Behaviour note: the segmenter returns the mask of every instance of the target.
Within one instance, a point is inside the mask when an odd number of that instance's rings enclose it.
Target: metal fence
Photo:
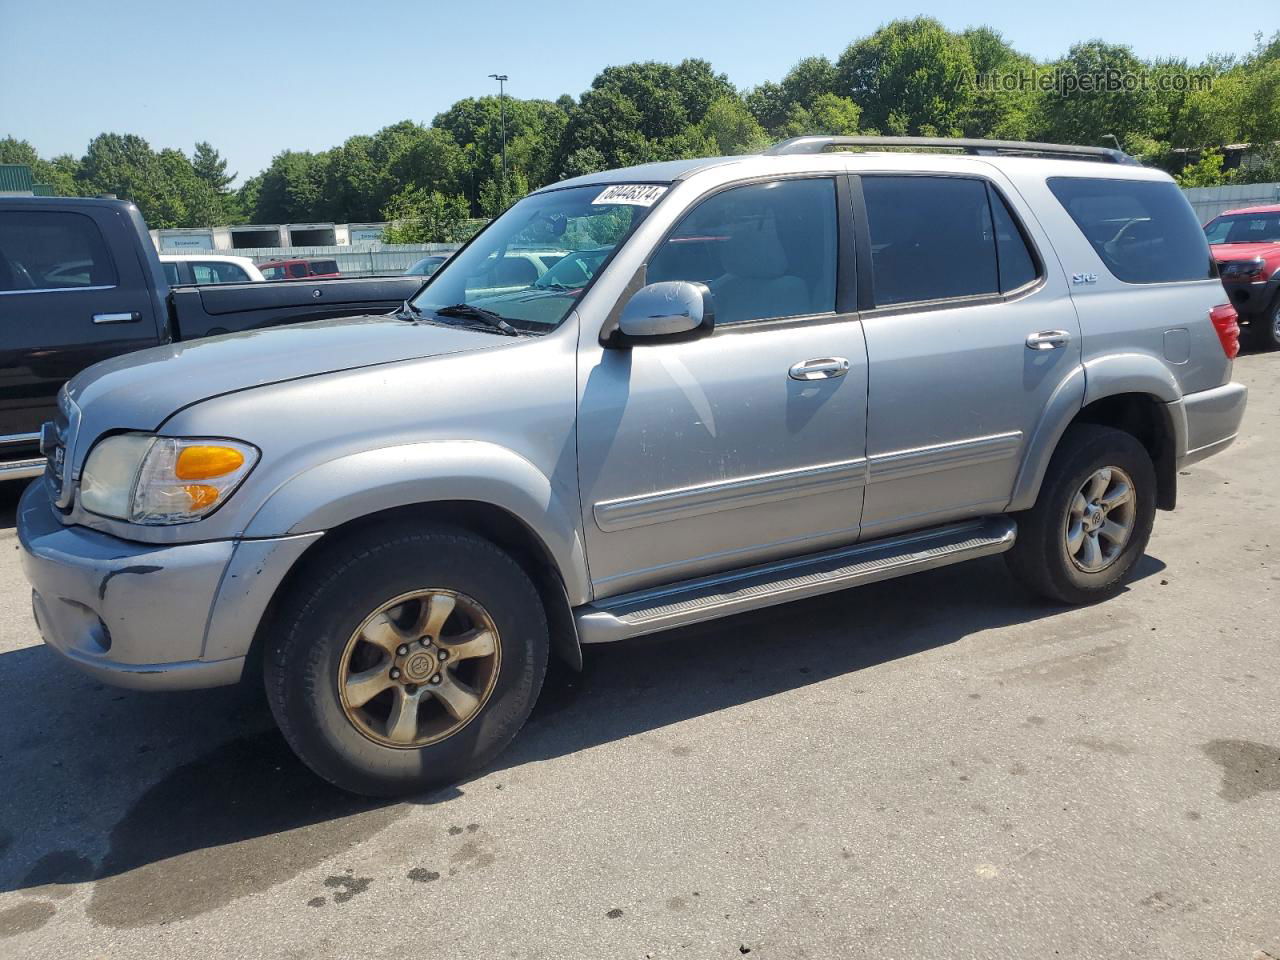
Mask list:
[[[414,263],[426,256],[434,254],[450,254],[459,248],[460,244],[376,244],[354,246],[329,246],[246,248],[215,252],[248,257],[260,265],[276,259],[319,258],[336,260],[340,273],[352,277],[402,274]]]
[[[1257,184],[1233,185],[1210,187],[1184,188],[1183,192],[1191,203],[1201,223],[1205,223],[1225,210],[1247,206],[1280,203],[1280,183],[1263,183]]]

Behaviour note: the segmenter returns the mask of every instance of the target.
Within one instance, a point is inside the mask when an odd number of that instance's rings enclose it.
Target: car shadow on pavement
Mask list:
[[[0,700],[0,888],[55,903],[77,884],[93,882],[87,912],[95,922],[115,927],[143,926],[197,914],[275,885],[342,854],[419,805],[444,805],[470,788],[468,782],[406,802],[370,801],[345,794],[314,777],[288,750],[255,685],[179,694],[140,694],[108,688],[73,671],[40,646],[0,654],[6,696]],[[589,651],[583,674],[553,667],[530,723],[483,777],[656,729],[951,644],[980,631],[1052,617],[1062,609],[1034,602],[1013,583],[996,557]],[[362,878],[339,874],[323,881],[335,897]],[[1136,578],[1149,577],[1165,567],[1149,556],[1138,565]]]
[[[19,500],[29,481],[5,481],[0,483],[0,530],[6,530],[13,529],[16,523],[16,511]]]

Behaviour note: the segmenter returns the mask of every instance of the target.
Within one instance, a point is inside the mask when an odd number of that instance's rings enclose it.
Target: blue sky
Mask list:
[[[857,5],[846,0],[656,0],[626,5],[574,2],[408,2],[404,0],[152,2],[133,0],[0,0],[0,133],[30,140],[42,154],[81,153],[90,137],[104,130],[139,133],[156,147],[177,146],[189,152],[196,140],[210,140],[243,177],[258,171],[282,148],[321,149],[408,117],[425,123],[458,98],[497,91],[489,73],[506,72],[512,96],[549,98],[584,91],[601,66],[635,60],[704,57],[741,88],[781,76],[801,57],[820,53],[834,58],[852,41],[893,18],[929,13],[954,30],[987,23],[1018,48],[1040,59],[1061,55],[1072,42],[1096,36],[1131,45],[1142,57],[1173,56],[1198,60],[1209,54],[1250,50],[1255,30],[1280,27],[1254,14],[1219,16],[1202,2],[1166,0],[1158,6],[1098,0],[1050,4],[995,0],[980,4]]]

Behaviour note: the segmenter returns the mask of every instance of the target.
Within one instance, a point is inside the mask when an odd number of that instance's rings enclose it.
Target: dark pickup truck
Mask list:
[[[425,279],[415,276],[224,284],[213,287],[169,286],[140,213],[133,204],[115,199],[5,197],[0,198],[0,480],[37,476],[45,466],[38,448],[40,424],[54,418],[56,393],[63,383],[89,365],[115,355],[165,343],[267,326],[355,314],[388,312],[416,293]]]

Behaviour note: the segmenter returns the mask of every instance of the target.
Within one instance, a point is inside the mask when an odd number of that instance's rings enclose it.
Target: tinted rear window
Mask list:
[[[1048,179],[1048,185],[1109,270],[1116,278],[1129,283],[1155,283],[1209,279],[1217,273],[1203,232],[1192,209],[1176,185],[1170,182],[1056,177]]]
[[[34,211],[16,211],[0,214],[0,290],[11,291],[55,289],[115,285],[116,273],[97,225],[89,216],[70,212]]]

